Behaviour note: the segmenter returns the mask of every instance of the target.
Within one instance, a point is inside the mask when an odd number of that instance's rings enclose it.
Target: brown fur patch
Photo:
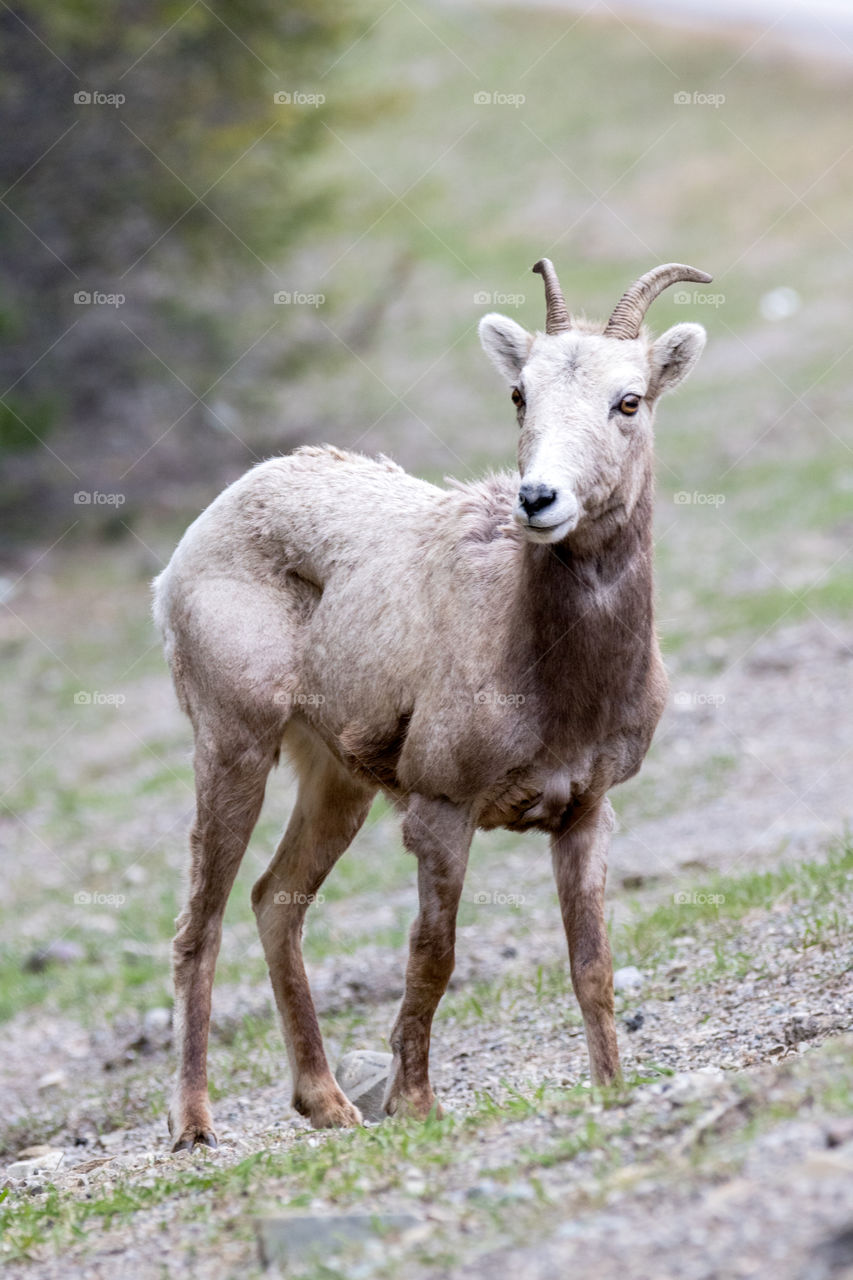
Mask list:
[[[397,786],[397,767],[404,745],[411,717],[403,714],[389,734],[378,736],[372,727],[356,723],[347,724],[338,736],[338,745],[345,763],[374,784],[392,788]]]

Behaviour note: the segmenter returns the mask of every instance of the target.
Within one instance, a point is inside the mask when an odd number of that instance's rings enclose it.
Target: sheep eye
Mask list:
[[[618,407],[621,412],[628,416],[636,414],[640,405],[640,397],[636,395],[628,395],[621,400]]]
[[[511,398],[513,403],[517,408],[522,407],[525,403],[523,395],[517,387],[512,388]]]

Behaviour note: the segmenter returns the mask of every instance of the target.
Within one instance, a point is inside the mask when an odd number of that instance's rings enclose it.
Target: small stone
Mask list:
[[[23,967],[26,972],[37,973],[44,971],[50,964],[68,964],[80,961],[85,958],[84,948],[77,942],[67,939],[58,939],[42,948],[38,948],[29,954],[23,963]]]
[[[674,1105],[679,1106],[700,1100],[719,1090],[726,1081],[725,1073],[717,1067],[704,1067],[696,1070],[682,1073],[673,1077],[665,1091],[665,1095]]]
[[[61,1149],[45,1147],[38,1156],[18,1159],[7,1168],[6,1173],[9,1177],[19,1179],[28,1179],[38,1174],[49,1175],[56,1172],[64,1160],[64,1153]]]
[[[853,1141],[853,1117],[838,1117],[826,1131],[826,1141],[828,1147],[838,1147]]]
[[[411,1241],[428,1232],[430,1227],[421,1219],[408,1213],[362,1214],[319,1214],[259,1219],[254,1223],[263,1267],[285,1264],[304,1263],[314,1257],[325,1261],[331,1255],[355,1244],[367,1244],[373,1241],[385,1242],[388,1238]]]
[[[386,1117],[382,1105],[393,1059],[391,1054],[368,1050],[354,1050],[344,1055],[339,1063],[335,1074],[339,1085],[346,1096],[361,1112],[364,1120],[376,1122],[381,1121]]]
[[[495,1196],[499,1193],[500,1189],[499,1185],[492,1179],[488,1178],[484,1178],[467,1189],[465,1193],[466,1199],[474,1200],[483,1199]]]
[[[638,1030],[644,1025],[644,1015],[641,1010],[623,1019],[623,1024],[630,1033]]]
[[[98,1136],[99,1145],[104,1148],[109,1148],[119,1145],[123,1140],[125,1135],[123,1130],[119,1129],[102,1133]]]
[[[172,1023],[172,1010],[166,1007],[155,1007],[146,1012],[143,1019],[143,1028],[146,1035],[153,1037],[161,1036],[170,1030]]]
[[[645,980],[643,975],[639,969],[635,966],[631,965],[620,968],[615,971],[613,976],[614,984],[614,990],[619,991],[633,990],[642,986]]]
[[[803,1041],[811,1039],[819,1035],[826,1029],[825,1020],[817,1016],[806,1013],[798,1013],[791,1016],[784,1024],[782,1038],[787,1046],[799,1045]]]
[[[402,1183],[404,1191],[410,1195],[417,1196],[423,1195],[426,1190],[427,1183],[423,1174],[419,1171],[414,1169],[407,1172],[404,1177]]]
[[[37,1082],[37,1087],[38,1091],[47,1091],[56,1088],[64,1087],[67,1083],[67,1076],[64,1070],[59,1069],[46,1073],[40,1077]]]

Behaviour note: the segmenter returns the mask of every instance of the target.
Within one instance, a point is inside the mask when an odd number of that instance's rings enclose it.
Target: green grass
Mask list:
[[[739,921],[751,911],[769,913],[783,904],[795,911],[804,947],[815,945],[834,945],[850,936],[849,910],[853,893],[853,842],[847,840],[821,861],[787,863],[770,870],[733,875],[710,874],[680,882],[669,900],[648,911],[640,908],[637,918],[620,926],[614,941],[614,950],[628,962],[646,965],[670,956],[677,937],[697,933],[716,934],[719,950],[718,973],[728,969],[738,958],[725,955],[725,940]]]
[[[309,1205],[318,1192],[338,1203],[361,1202],[372,1184],[397,1187],[412,1164],[434,1177],[453,1167],[463,1142],[501,1119],[518,1120],[538,1113],[544,1105],[550,1114],[575,1114],[586,1104],[586,1094],[580,1092],[546,1103],[542,1094],[528,1098],[518,1092],[507,1109],[498,1114],[489,1097],[465,1117],[428,1118],[424,1123],[398,1121],[378,1127],[320,1136],[298,1135],[287,1149],[258,1152],[226,1169],[200,1157],[193,1167],[159,1178],[153,1186],[141,1186],[129,1180],[90,1199],[70,1199],[52,1187],[43,1203],[22,1199],[0,1206],[0,1235],[14,1256],[28,1256],[35,1246],[50,1242],[55,1248],[73,1239],[94,1220],[103,1231],[115,1222],[170,1199],[186,1214],[196,1214],[199,1194],[213,1203],[235,1195],[250,1196],[256,1204],[269,1198],[271,1185],[288,1184],[290,1192],[282,1207],[295,1209]]]
[[[680,981],[696,986],[725,975],[743,976],[755,969],[755,958],[733,945],[739,923],[752,912],[771,919],[780,907],[789,908],[801,947],[837,948],[841,966],[852,967],[843,948],[853,933],[849,922],[853,908],[853,842],[849,841],[830,851],[825,860],[785,864],[773,869],[736,875],[703,874],[701,878],[673,880],[665,901],[649,906],[646,901],[635,900],[632,916],[610,930],[615,967],[632,964],[654,971],[663,968],[674,956],[678,939],[686,935],[709,943],[715,953],[714,963],[687,971]],[[535,972],[511,972],[496,980],[475,982],[445,996],[438,1014],[465,1025],[511,1018],[515,1010],[527,1010],[533,1005],[560,1017],[565,1028],[579,1029],[582,1023],[572,992],[568,961],[561,956],[554,965],[540,965]]]
[[[344,124],[309,176],[340,189],[338,217],[316,246],[318,272],[337,260],[324,283],[335,306],[323,338],[331,358],[324,369],[289,369],[281,442],[290,444],[304,406],[326,439],[389,451],[432,479],[512,461],[516,436],[505,394],[476,343],[477,290],[519,291],[526,300],[512,313],[532,328],[542,323],[541,286],[528,266],[545,249],[555,257],[571,303],[602,315],[650,255],[696,261],[718,272],[724,306],[686,308],[662,296],[649,319],[657,330],[684,319],[700,319],[710,329],[709,351],[686,387],[660,410],[659,612],[667,652],[722,634],[750,639],[784,619],[844,616],[853,607],[853,576],[842,553],[853,471],[844,361],[838,362],[836,310],[845,306],[851,281],[849,255],[825,228],[842,226],[850,201],[845,168],[829,166],[846,145],[852,90],[780,61],[733,63],[731,44],[633,24],[660,61],[622,24],[609,25],[547,12],[448,10],[395,5],[329,79],[342,87],[398,67],[392,110]],[[159,944],[168,938],[181,900],[186,828],[180,808],[193,802],[189,726],[176,716],[168,728],[142,720],[152,679],[162,688],[166,672],[148,612],[152,560],[168,558],[182,522],[134,525],[153,558],[132,538],[95,553],[74,534],[25,580],[12,605],[32,628],[3,639],[5,712],[27,731],[4,748],[2,814],[25,819],[2,923],[9,947],[0,979],[0,1017],[44,999],[47,985],[16,976],[15,965],[31,944],[16,942],[21,921],[52,904],[56,934],[70,927],[63,895],[30,873],[29,842],[55,850],[72,883],[113,891],[124,866],[142,856],[161,892],[134,891],[120,920],[121,937]],[[342,860],[324,889],[329,902],[413,884],[414,869],[388,813],[375,810],[355,852]],[[392,314],[382,317],[359,361],[335,339],[339,317],[364,300],[366,279],[384,280],[392,261],[406,259],[412,271]],[[225,928],[252,925],[248,887],[271,855],[287,816],[278,777],[229,905]],[[681,802],[683,783],[675,769],[667,777],[641,778],[616,799],[629,822],[671,813]],[[162,999],[166,982],[117,960],[112,942],[74,930],[133,1000]],[[802,294],[803,311],[784,325],[761,320],[757,299],[782,277]],[[725,70],[727,103],[719,111],[675,110],[671,95],[681,84],[713,86]],[[175,814],[176,825],[149,854],[147,833],[124,837],[125,820],[144,812]],[[121,712],[138,736],[118,730],[114,709],[72,704],[79,688],[122,692],[128,700]],[[472,94],[484,85],[526,93],[518,111],[476,107]],[[336,939],[318,915],[309,925],[306,953],[316,961],[335,951]],[[722,508],[677,507],[669,500],[680,488],[725,494]],[[826,170],[803,207],[771,226],[790,199],[778,177],[797,191]],[[57,974],[49,985],[59,1008],[84,1000],[73,978]],[[731,760],[708,761],[700,786],[717,794],[731,774]],[[755,589],[738,581],[756,566],[753,551],[777,574]],[[382,932],[382,944],[398,947],[407,924],[402,914]],[[225,950],[219,977],[236,981],[240,969]],[[382,220],[352,252],[353,228]],[[761,237],[759,248],[731,272],[728,264]],[[262,980],[263,962],[252,952],[247,973]],[[397,192],[415,184],[395,207],[383,179]],[[51,746],[67,728],[64,753]],[[508,851],[515,836],[489,848]]]
[[[739,1083],[741,1121],[734,1136],[710,1134],[686,1151],[679,1166],[653,1153],[664,1137],[688,1136],[697,1114],[695,1107],[681,1107],[677,1113],[638,1110],[633,1090],[648,1077],[609,1095],[591,1095],[588,1089],[512,1091],[500,1107],[485,1093],[466,1116],[429,1117],[423,1124],[398,1120],[378,1127],[325,1135],[296,1134],[288,1145],[258,1152],[226,1168],[199,1151],[188,1168],[166,1169],[147,1183],[129,1176],[110,1187],[94,1187],[86,1197],[72,1197],[51,1185],[43,1198],[12,1197],[0,1192],[0,1238],[6,1261],[44,1256],[44,1250],[59,1253],[81,1243],[92,1229],[101,1233],[169,1201],[178,1220],[207,1222],[212,1238],[234,1237],[253,1214],[306,1209],[318,1196],[338,1209],[376,1203],[379,1194],[433,1205],[456,1180],[454,1172],[472,1152],[486,1149],[491,1135],[504,1137],[518,1125],[517,1154],[512,1163],[480,1163],[480,1176],[495,1181],[497,1188],[467,1203],[466,1222],[502,1227],[520,1238],[536,1223],[540,1209],[552,1213],[550,1196],[538,1181],[537,1173],[570,1164],[580,1156],[593,1155],[594,1165],[584,1167],[584,1193],[588,1201],[603,1203],[610,1175],[620,1167],[619,1143],[645,1133],[652,1144],[642,1155],[636,1179],[719,1176],[722,1168],[735,1172],[746,1154],[748,1141],[776,1121],[807,1112],[847,1115],[853,1098],[849,1046],[830,1042],[797,1066],[779,1070],[777,1087],[769,1090],[746,1076]],[[503,1185],[526,1179],[536,1194],[527,1206],[513,1200],[511,1224],[506,1218]],[[407,1193],[404,1180],[414,1166],[423,1176],[423,1189]],[[592,1115],[591,1096],[606,1104]],[[574,1123],[569,1135],[554,1121]],[[549,1121],[530,1131],[528,1121]]]

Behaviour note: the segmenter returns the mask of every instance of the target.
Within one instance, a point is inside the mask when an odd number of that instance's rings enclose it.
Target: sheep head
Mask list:
[[[510,318],[495,313],[484,316],[478,329],[485,352],[510,385],[520,428],[518,459],[521,481],[514,515],[528,540],[539,543],[579,542],[588,545],[605,540],[629,519],[651,474],[654,412],[658,396],[678,385],[692,369],[705,346],[706,334],[702,325],[681,322],[653,341],[642,327],[646,309],[664,288],[678,281],[710,282],[708,274],[680,264],[665,264],[645,274],[626,291],[605,326],[571,319],[552,263],[544,258],[532,268],[544,278],[547,310],[545,332],[532,335]]]

